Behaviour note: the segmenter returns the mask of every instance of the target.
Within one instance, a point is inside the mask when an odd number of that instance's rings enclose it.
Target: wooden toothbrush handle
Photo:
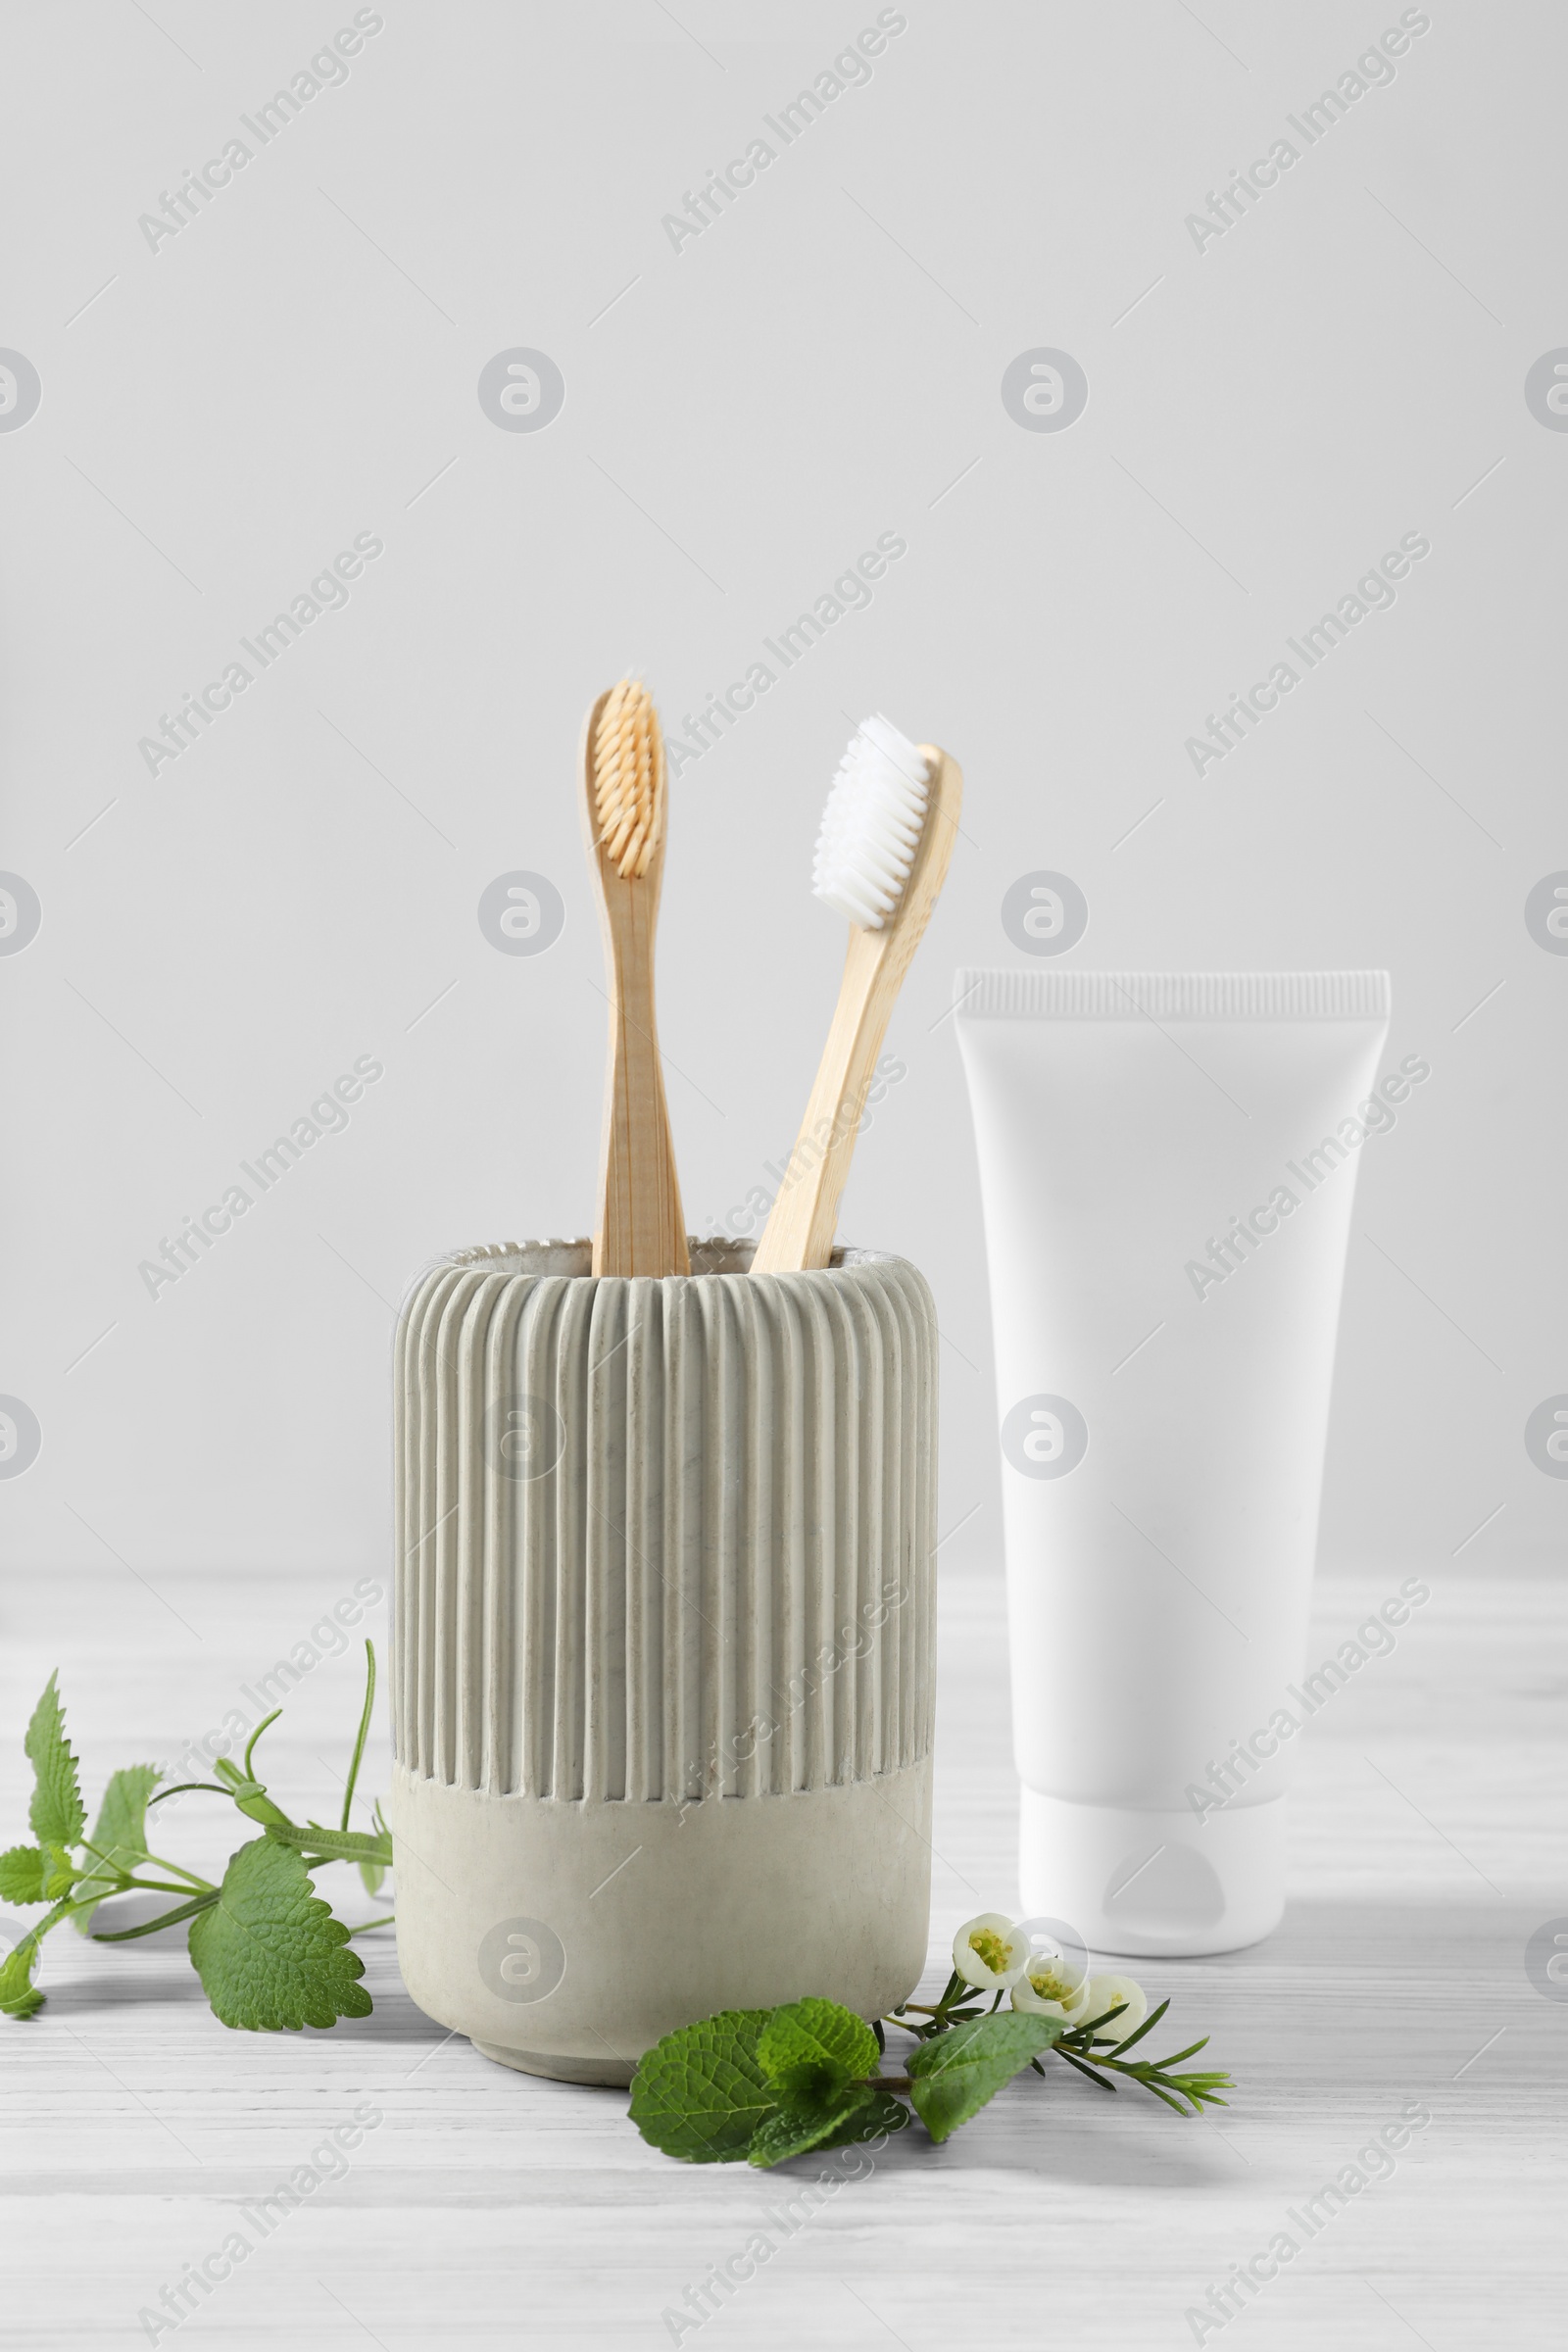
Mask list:
[[[851,927],[839,999],[797,1142],[750,1269],[754,1273],[782,1273],[825,1267],[830,1261],[841,1197],[848,1177],[858,1131],[903,971],[893,969],[894,934]]]
[[[604,878],[610,1005],[607,1086],[592,1274],[660,1277],[690,1272],[685,1227],[660,1057],[654,996],[654,947],[659,896],[658,877],[628,883],[605,863]]]
[[[838,1004],[798,1141],[752,1263],[751,1272],[779,1274],[826,1267],[830,1261],[839,1208],[861,1117],[894,1003],[935,905],[951,859],[963,790],[962,770],[939,746],[919,746],[928,764],[930,801],[922,835],[899,907],[887,927],[873,932],[852,927]]]

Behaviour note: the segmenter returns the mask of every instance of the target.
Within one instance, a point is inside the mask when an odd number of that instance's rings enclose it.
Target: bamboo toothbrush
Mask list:
[[[662,731],[652,700],[640,682],[624,680],[596,700],[585,724],[582,748],[584,808],[590,861],[600,891],[610,1001],[609,1053],[592,1274],[660,1277],[690,1272],[686,1236],[663,1087],[655,1014],[654,950],[665,843],[666,782]]]
[[[912,745],[883,716],[865,720],[849,746],[829,793],[816,848],[813,886],[815,895],[847,916],[852,927],[839,1000],[797,1143],[754,1258],[751,1272],[774,1274],[825,1267],[830,1261],[838,1211],[858,1126],[893,1004],[946,877],[961,801],[962,775],[956,763],[937,747]]]

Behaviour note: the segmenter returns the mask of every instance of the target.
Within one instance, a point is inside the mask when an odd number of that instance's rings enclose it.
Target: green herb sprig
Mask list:
[[[367,1892],[374,1895],[393,1861],[392,1838],[376,1805],[373,1833],[352,1833],[347,1826],[375,1700],[375,1656],[368,1640],[366,1692],[337,1829],[292,1822],[252,1770],[256,1746],[281,1709],[256,1727],[239,1767],[226,1757],[215,1762],[216,1781],[164,1785],[160,1767],[134,1764],[111,1775],[91,1837],[54,1674],[36,1705],[24,1743],[35,1777],[28,1818],[36,1842],[0,1853],[0,1901],[50,1907],[0,1963],[0,2013],[29,2019],[45,2002],[32,1978],[43,1936],[66,1919],[100,1942],[122,1944],[188,1920],[188,1951],[215,2014],[228,2027],[261,2031],[329,2028],[340,2018],[368,2015],[373,2003],[360,1983],[365,1967],[349,1940],[386,1918],[346,1926],[315,1891],[312,1872],[340,1860],[356,1861]],[[219,1886],[150,1850],[147,1815],[159,1802],[192,1788],[227,1798],[263,1833],[233,1852]],[[141,1925],[111,1933],[91,1927],[103,1901],[132,1891],[176,1895],[174,1906]]]
[[[1123,2038],[1104,2030],[1128,2010],[1125,2000],[1110,2004],[1081,2024],[1067,2024],[1051,2044],[1052,2052],[1108,2091],[1116,2091],[1109,2073],[1121,2074],[1152,2092],[1179,2114],[1200,2113],[1204,2106],[1228,2104],[1218,2093],[1233,2084],[1227,2072],[1202,2071],[1177,2075],[1169,2071],[1207,2045],[1207,2036],[1160,2061],[1128,2060],[1125,2053],[1155,2029],[1170,2007],[1168,1996]],[[910,2024],[907,2012],[921,2010],[922,2004],[906,2003],[892,2014],[892,2021],[927,2042],[958,2026],[997,2013],[1002,1995],[995,1994],[990,2011],[974,2006],[975,1990],[955,1969],[938,2003],[924,2011],[928,2023]],[[1036,2057],[1030,2058],[1035,2073],[1046,2074]]]
[[[649,2144],[684,2162],[741,2162],[765,2170],[805,2154],[883,2138],[919,2118],[933,2141],[944,2142],[1013,2079],[1053,2054],[1107,2091],[1125,2077],[1182,2115],[1225,2104],[1226,2072],[1176,2070],[1207,2045],[1205,2037],[1158,2062],[1129,2055],[1165,2017],[1168,1999],[1149,2013],[1141,1988],[1124,1977],[1093,1977],[1056,1956],[1037,1956],[1023,1926],[985,1913],[957,1931],[952,1974],[936,2003],[906,2002],[870,2024],[834,2000],[810,1996],[768,2010],[726,2011],[667,2034],[642,2058],[632,2083],[630,2116]],[[372,1896],[394,1861],[392,1837],[376,1804],[370,1834],[348,1829],[374,1702],[375,1648],[368,1642],[365,1696],[337,1829],[289,1818],[253,1769],[257,1745],[281,1709],[256,1727],[240,1764],[219,1758],[214,1781],[164,1785],[160,1767],[133,1764],[110,1776],[91,1836],[54,1675],[35,1707],[24,1743],[35,1777],[28,1817],[35,1841],[0,1854],[0,1901],[47,1909],[0,1964],[0,2013],[26,2020],[45,2002],[32,1980],[43,1936],[67,1918],[101,1943],[124,1943],[188,1921],[188,1951],[215,2013],[225,2026],[257,2032],[323,2028],[372,2010],[351,1938],[387,1918],[346,1926],[315,1891],[314,1871],[352,1860]],[[147,1821],[155,1805],[190,1789],[225,1797],[262,1832],[233,1853],[218,1886],[150,1849]],[[91,1924],[102,1902],[128,1891],[176,1896],[173,1907],[136,1927],[103,1932]],[[910,2037],[904,2074],[882,2073],[889,2025]]]
[[[809,1997],[770,2010],[725,2012],[669,2034],[643,2058],[632,2082],[630,2115],[647,2142],[685,2162],[745,2162],[763,2170],[800,2155],[866,2141],[906,2129],[917,2115],[933,2141],[944,2142],[1015,2077],[1054,2054],[1107,2091],[1116,2091],[1115,2075],[1135,2082],[1180,2115],[1222,2104],[1231,2079],[1224,2071],[1173,2071],[1206,2045],[1205,2037],[1158,2062],[1127,2055],[1167,2014],[1166,1999],[1124,2034],[1110,2028],[1130,2010],[1130,1997],[1097,2000],[1096,1984],[1125,1984],[1141,2013],[1143,1994],[1125,1979],[1063,1983],[1048,1969],[1031,1979],[1022,1964],[998,1976],[966,1942],[972,1930],[994,1959],[1012,1961],[1015,1948],[996,1942],[1006,1923],[987,1914],[958,1933],[955,1969],[936,2004],[906,2003],[872,2027],[831,1999]],[[881,2073],[887,2024],[908,2033],[914,2044],[902,2076]],[[1067,1993],[1084,2013],[1080,2018],[1034,1988],[1044,1984]],[[1028,2005],[1001,2006],[1012,1984],[1029,1984]]]

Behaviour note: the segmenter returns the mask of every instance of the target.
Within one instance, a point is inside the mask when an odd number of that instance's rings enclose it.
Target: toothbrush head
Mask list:
[[[598,842],[610,863],[628,881],[642,878],[662,839],[664,823],[665,766],[662,730],[652,699],[641,682],[623,678],[606,697],[594,733],[592,748],[595,824]]]
[[[849,745],[831,786],[816,845],[813,871],[813,894],[863,930],[879,931],[897,911],[910,873],[926,820],[931,776],[924,755],[882,715],[865,719]]]

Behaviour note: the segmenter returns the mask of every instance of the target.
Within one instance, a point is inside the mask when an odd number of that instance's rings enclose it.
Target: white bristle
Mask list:
[[[915,746],[882,715],[865,719],[849,745],[831,786],[815,849],[813,894],[861,929],[878,930],[896,909],[908,876],[923,828],[929,785],[927,763]]]

